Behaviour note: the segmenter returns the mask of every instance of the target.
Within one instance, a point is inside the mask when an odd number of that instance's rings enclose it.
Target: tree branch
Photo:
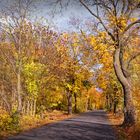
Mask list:
[[[125,29],[122,34],[123,34],[129,30],[132,26],[138,23],[140,23],[140,19],[139,19],[134,22],[128,25]]]
[[[140,52],[138,52],[136,53],[130,57],[126,64],[127,68],[129,68],[131,62],[139,56],[140,56]]]
[[[99,16],[92,12],[92,10],[82,1],[84,0],[79,0],[82,5],[88,10],[91,15],[92,15],[97,19],[98,19],[101,24],[105,30],[112,39],[114,42],[115,40],[115,39],[111,32],[109,32],[107,28]]]

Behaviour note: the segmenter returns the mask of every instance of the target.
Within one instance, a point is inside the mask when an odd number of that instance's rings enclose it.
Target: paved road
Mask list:
[[[117,140],[115,133],[109,121],[108,120],[105,112],[100,110],[101,111],[95,111],[84,113],[80,115],[73,118],[62,121],[55,123],[45,125],[39,128],[34,129],[28,132],[25,132],[17,136],[9,138],[8,140]]]

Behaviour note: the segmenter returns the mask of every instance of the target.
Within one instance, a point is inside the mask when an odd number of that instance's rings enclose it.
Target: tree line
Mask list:
[[[0,37],[0,106],[2,110],[6,110],[11,117],[13,114],[28,115],[34,116],[37,114],[41,114],[46,110],[52,110],[54,109],[66,111],[70,114],[73,112],[79,112],[94,109],[100,109],[105,108],[115,113],[119,110],[123,110],[124,114],[124,125],[136,123],[136,108],[140,108],[137,99],[139,95],[139,73],[140,69],[139,64],[139,38],[139,18],[135,12],[139,12],[139,1],[132,2],[130,1],[109,0],[105,1],[93,1],[89,3],[83,0],[78,1],[92,14],[95,21],[92,26],[90,32],[84,32],[82,28],[79,32],[65,32],[61,33],[50,29],[50,27],[39,22],[33,22],[28,16],[31,7],[29,6],[32,4],[30,0],[24,1],[19,0],[11,7],[1,14]],[[96,9],[95,13],[89,8],[93,5]],[[102,16],[104,13],[104,19]]]

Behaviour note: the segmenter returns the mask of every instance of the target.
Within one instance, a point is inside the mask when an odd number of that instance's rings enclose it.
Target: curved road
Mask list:
[[[113,129],[110,123],[107,118],[105,111],[100,110],[98,111],[94,111],[81,114],[80,115],[66,120],[60,121],[59,122],[45,125],[39,128],[34,129],[27,132],[25,132],[17,136],[11,137],[7,139],[10,140],[117,140],[117,138]]]

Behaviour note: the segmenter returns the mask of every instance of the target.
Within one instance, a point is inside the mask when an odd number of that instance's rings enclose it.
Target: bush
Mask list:
[[[13,131],[18,131],[20,127],[19,124],[19,115],[15,113],[14,113],[11,115],[5,110],[1,108],[0,109],[0,131],[10,131],[15,130]]]
[[[41,120],[40,121],[40,116],[36,115],[37,116],[33,116],[26,115],[22,116],[22,118],[20,120],[20,125],[23,130],[24,130],[36,127],[39,123]]]
[[[4,131],[12,129],[11,128],[12,119],[9,114],[9,113],[1,108],[0,109],[0,131]]]

